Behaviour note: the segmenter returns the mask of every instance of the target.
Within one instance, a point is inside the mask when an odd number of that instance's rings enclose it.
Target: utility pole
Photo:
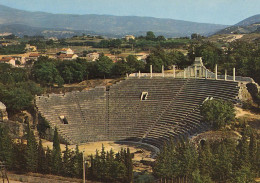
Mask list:
[[[83,149],[82,153],[83,151],[82,155],[83,161],[83,183],[85,183],[85,166],[84,153],[85,151]]]
[[[0,170],[2,177],[3,183],[4,183],[6,178],[7,182],[8,183],[9,183],[9,181],[6,171],[6,169],[4,164],[5,163],[0,161]]]

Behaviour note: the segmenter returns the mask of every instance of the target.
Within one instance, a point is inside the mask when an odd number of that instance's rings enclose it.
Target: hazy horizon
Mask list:
[[[65,0],[0,0],[0,4],[13,8],[29,11],[38,11],[59,14],[94,14],[105,15],[128,16],[141,16],[161,18],[166,18],[205,23],[209,23],[231,25],[235,24],[244,19],[254,15],[259,14],[260,0],[196,0],[198,1],[190,0],[161,0],[160,2],[153,0],[134,0],[123,2],[119,0],[72,0],[74,1]]]

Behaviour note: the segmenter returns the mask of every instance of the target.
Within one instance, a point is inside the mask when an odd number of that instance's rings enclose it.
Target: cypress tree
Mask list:
[[[106,159],[107,171],[107,176],[109,180],[114,181],[113,176],[114,174],[113,173],[115,170],[113,166],[114,161],[115,163],[114,157],[114,153],[111,147],[111,150],[108,152],[107,153]]]
[[[73,169],[72,154],[68,147],[67,143],[66,146],[64,153],[63,151],[63,175],[66,176],[72,176]]]
[[[26,162],[26,167],[28,171],[35,172],[37,171],[38,163],[38,147],[33,131],[31,131],[29,126],[28,124],[27,137],[27,144],[25,156]]]
[[[100,161],[101,164],[100,169],[100,173],[99,171],[101,178],[101,179],[105,180],[107,176],[107,170],[106,155],[105,148],[103,144],[102,145],[102,149],[100,155],[100,159],[101,163]]]
[[[62,170],[62,162],[61,151],[59,139],[58,135],[57,128],[55,128],[53,142],[52,160],[52,173],[56,174],[60,174]]]
[[[42,141],[40,138],[38,149],[38,172],[41,173],[46,173],[47,171],[47,166],[46,155],[42,145]]]
[[[74,154],[73,161],[73,166],[74,164],[73,168],[74,166],[73,176],[81,178],[82,177],[83,167],[83,153],[80,153],[79,150],[78,145],[76,145],[75,156]]]
[[[13,159],[14,157],[13,162],[14,160],[13,166],[12,168],[19,171],[19,172],[23,172],[26,171],[24,167],[26,167],[26,158],[25,160],[26,152],[25,154],[27,146],[22,142],[18,142],[20,143],[14,143],[13,146]]]
[[[46,154],[46,173],[51,173],[52,169],[52,152],[49,147],[47,147]]]
[[[257,147],[256,160],[255,165],[257,169],[256,168],[257,172],[257,177],[259,177],[260,175],[260,167],[259,169],[260,165],[260,139],[258,139]]]
[[[56,126],[55,128],[53,140],[53,150],[55,150],[59,152],[61,152],[60,145],[60,143],[58,133]]]
[[[210,146],[208,142],[207,143],[206,141],[204,145],[199,147],[199,155],[198,159],[200,172],[201,175],[205,175],[210,176],[212,172],[212,159],[213,157]]]
[[[4,161],[6,166],[10,168],[14,166],[14,157],[12,151],[13,153],[13,143],[10,136],[9,135],[8,130],[5,128],[0,127],[0,161]]]
[[[233,168],[232,164],[232,160],[233,158],[228,151],[225,143],[221,142],[218,146],[217,151],[214,158],[214,167],[213,165],[214,170],[213,171],[214,173],[212,178],[215,180],[222,181],[227,181],[231,179],[232,175],[232,168]]]
[[[133,183],[133,168],[132,157],[130,151],[129,147],[128,149],[127,147],[126,160],[126,178],[127,182],[131,183],[132,181]]]

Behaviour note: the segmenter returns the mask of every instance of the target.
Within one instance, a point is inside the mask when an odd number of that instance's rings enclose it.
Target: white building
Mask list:
[[[14,66],[16,66],[15,61],[16,60],[12,57],[3,57],[0,59],[0,63],[6,63],[10,64]]]
[[[89,61],[96,61],[99,57],[99,53],[93,52],[95,53],[90,53],[86,55],[86,59]]]
[[[69,54],[74,54],[74,51],[72,49],[68,48],[64,48],[59,52],[62,54],[66,54],[71,55]]]

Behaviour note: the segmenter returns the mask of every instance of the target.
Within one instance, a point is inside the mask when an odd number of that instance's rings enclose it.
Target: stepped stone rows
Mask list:
[[[54,94],[35,97],[38,110],[45,119],[49,122],[51,129],[58,128],[60,136],[68,143],[73,144],[84,143],[93,141],[116,140],[130,140],[150,144],[160,148],[163,144],[172,138],[179,138],[183,136],[190,136],[195,134],[208,128],[205,124],[201,123],[200,107],[205,99],[212,97],[214,98],[230,100],[236,102],[239,90],[238,82],[218,80],[169,78],[130,78],[113,85],[107,88],[103,87],[95,88],[87,91],[77,92],[72,92],[64,94]],[[148,92],[146,101],[141,99],[141,94]],[[63,115],[67,120],[69,124],[65,124],[61,119]]]

